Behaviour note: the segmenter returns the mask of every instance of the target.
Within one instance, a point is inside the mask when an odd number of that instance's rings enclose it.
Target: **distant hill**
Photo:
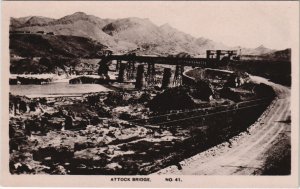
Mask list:
[[[71,57],[69,58],[84,57],[88,58],[92,57],[96,57],[107,47],[94,40],[87,38],[76,36],[51,35],[29,34],[10,34],[10,42],[9,46],[10,52],[12,56],[31,57],[41,57],[45,56],[48,57],[52,56]]]
[[[55,19],[44,17],[33,16],[24,23],[25,26],[42,26],[47,24],[55,20]]]
[[[261,55],[265,58],[268,59],[280,60],[291,61],[291,50],[289,47],[288,49],[277,51],[272,52]]]
[[[289,47],[288,49],[282,50],[273,50],[269,49],[262,51],[260,52],[262,53],[258,53],[254,50],[250,51],[249,50],[247,54],[242,48],[242,53],[241,59],[244,60],[266,60],[279,61],[290,62],[291,60],[291,50]]]
[[[258,47],[253,49],[249,48],[241,48],[241,51],[242,55],[261,55],[274,52],[277,50],[270,49],[262,45],[261,45]]]
[[[31,18],[33,17],[31,16],[28,17],[15,18],[11,18],[10,21],[10,30],[16,30],[17,28],[24,27],[26,22]]]

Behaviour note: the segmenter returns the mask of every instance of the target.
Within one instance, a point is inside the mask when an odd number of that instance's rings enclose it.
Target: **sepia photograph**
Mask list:
[[[298,108],[299,20],[299,2],[272,2],[246,1],[242,2],[160,1],[138,2],[132,1],[70,2],[33,2],[11,1],[4,4],[7,9],[3,22],[8,31],[2,30],[7,53],[6,66],[2,66],[5,78],[7,109],[7,124],[1,125],[7,130],[1,134],[6,136],[7,158],[4,163],[10,176],[70,175],[110,176],[111,181],[121,181],[151,182],[151,176],[161,176],[164,182],[186,182],[185,176],[258,176],[283,176],[287,178],[298,173],[298,115]]]

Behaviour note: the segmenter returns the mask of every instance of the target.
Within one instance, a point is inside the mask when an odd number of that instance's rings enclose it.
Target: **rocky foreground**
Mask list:
[[[208,148],[223,142],[243,131],[256,120],[268,105],[273,97],[274,92],[265,85],[258,85],[248,82],[238,86],[225,83],[224,87],[220,87],[220,82],[199,81],[196,87],[177,87],[164,90],[120,91],[115,91],[87,94],[81,97],[29,98],[22,96],[10,95],[10,127],[9,131],[10,141],[10,173],[15,174],[127,174],[149,174],[171,165],[180,166],[179,162]]]

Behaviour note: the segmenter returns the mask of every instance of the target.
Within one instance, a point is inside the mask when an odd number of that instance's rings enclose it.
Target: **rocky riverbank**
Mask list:
[[[235,85],[237,77],[220,77],[218,81],[212,80],[216,77],[207,77],[213,74],[221,75],[219,73],[209,71],[204,73],[207,81],[198,76],[194,83],[189,85],[163,89],[116,91],[110,91],[86,94],[75,97],[28,98],[23,96],[10,95],[10,172],[15,175],[24,173],[37,174],[43,173],[50,174],[149,174],[171,165],[181,166],[177,164],[184,159],[192,156],[210,147],[223,142],[243,131],[256,120],[268,105],[274,96],[274,91],[264,84],[255,84],[249,81]]]

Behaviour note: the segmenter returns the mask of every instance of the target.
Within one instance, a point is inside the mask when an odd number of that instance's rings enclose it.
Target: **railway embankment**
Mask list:
[[[196,155],[186,159],[180,162],[180,169],[176,166],[170,166],[153,174],[176,174],[199,175],[289,175],[291,172],[291,144],[290,137],[291,127],[290,96],[290,90],[289,88],[269,81],[263,78],[255,76],[250,76],[251,80],[256,83],[263,84],[270,86],[274,89],[277,97],[272,102],[256,121],[245,131],[233,137],[227,141],[206,150]]]

